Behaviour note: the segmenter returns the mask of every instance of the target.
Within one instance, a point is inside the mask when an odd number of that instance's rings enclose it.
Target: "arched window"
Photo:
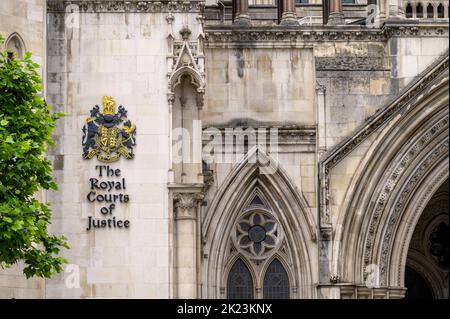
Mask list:
[[[434,10],[433,6],[430,2],[427,7],[427,18],[433,18],[434,16],[434,12],[433,12]]]
[[[444,18],[444,7],[442,3],[440,3],[437,8],[437,14],[438,18]]]
[[[11,58],[16,54],[19,58],[23,58],[23,57],[25,50],[24,44],[22,39],[21,38],[17,33],[12,33],[6,41],[5,47],[9,52],[9,57]]]
[[[263,288],[263,294],[265,299],[289,299],[289,281],[287,273],[280,261],[275,258],[271,263],[267,269],[264,279]]]
[[[423,7],[421,3],[418,3],[417,7],[416,8],[416,17],[419,18],[423,18]]]
[[[408,3],[406,7],[405,14],[407,19],[408,18],[412,18],[413,14],[412,6],[411,3]]]
[[[245,264],[241,259],[237,259],[230,271],[228,276],[227,287],[227,299],[253,299],[253,291],[254,289],[252,277],[249,270]]]

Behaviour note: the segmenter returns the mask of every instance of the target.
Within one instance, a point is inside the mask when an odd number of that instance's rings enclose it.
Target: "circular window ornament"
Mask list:
[[[282,235],[280,227],[277,221],[267,212],[260,210],[259,210],[246,213],[239,219],[235,227],[235,235],[233,238],[235,244],[241,252],[253,258],[262,259],[267,257],[273,253],[278,248]]]

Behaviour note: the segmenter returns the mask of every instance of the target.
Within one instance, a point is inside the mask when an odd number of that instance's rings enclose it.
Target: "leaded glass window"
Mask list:
[[[253,299],[253,282],[252,277],[249,270],[245,264],[241,259],[238,259],[232,267],[228,276],[227,289],[227,299]]]
[[[280,261],[275,258],[271,263],[267,269],[264,279],[263,289],[264,299],[289,299],[289,281],[287,273]]]

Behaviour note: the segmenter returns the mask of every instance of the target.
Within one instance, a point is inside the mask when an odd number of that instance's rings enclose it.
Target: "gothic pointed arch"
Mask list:
[[[263,271],[275,255],[282,259],[291,279],[290,293],[293,297],[310,298],[314,296],[315,290],[312,283],[316,280],[312,271],[312,264],[315,260],[316,234],[316,228],[313,216],[302,195],[297,190],[284,171],[273,159],[258,148],[254,148],[247,153],[242,162],[238,163],[230,173],[217,193],[208,210],[202,226],[205,258],[203,263],[204,269],[205,297],[212,298],[224,298],[226,289],[226,277],[229,260],[241,255],[251,262],[257,279],[255,286],[259,293],[258,298],[262,298]],[[261,174],[260,169],[268,164],[273,166],[272,174]],[[257,161],[251,160],[257,154]],[[254,229],[252,234],[248,232],[250,228]]]
[[[227,280],[227,299],[254,299],[254,280],[249,268],[241,258],[237,258],[233,263],[228,273]]]
[[[404,280],[407,252],[413,231],[426,205],[433,194],[448,177],[448,123],[449,117],[448,82],[448,56],[426,69],[424,76],[404,90],[398,99],[379,112],[378,116],[383,116],[383,112],[392,116],[385,115],[385,123],[360,163],[347,190],[341,211],[336,220],[336,231],[333,244],[333,259],[338,261],[335,272],[339,274],[342,282],[352,282],[358,284],[365,284],[369,270],[377,269],[377,279],[373,286],[404,287]],[[376,116],[366,127],[375,126]]]
[[[5,44],[5,49],[10,51],[12,53],[16,53],[20,59],[21,59],[26,51],[25,43],[21,36],[16,32],[14,32],[6,39]]]
[[[203,105],[203,98],[205,91],[204,58],[202,52],[203,35],[201,32],[196,40],[190,40],[191,30],[185,25],[179,32],[182,36],[182,40],[178,41],[174,40],[173,33],[170,32],[167,39],[169,44],[169,51],[172,53],[169,59],[168,86],[168,94],[169,102],[173,97],[176,87],[181,84],[184,78],[189,78],[192,85],[196,88],[197,96],[197,106],[201,109]]]
[[[285,268],[278,258],[274,258],[268,265],[264,275],[263,286],[263,295],[264,299],[289,299],[290,293],[289,277],[287,272]]]

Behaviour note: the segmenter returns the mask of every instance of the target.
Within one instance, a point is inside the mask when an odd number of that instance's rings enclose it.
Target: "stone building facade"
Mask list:
[[[55,131],[56,146],[50,153],[59,190],[41,195],[53,206],[52,232],[67,236],[71,248],[62,253],[71,263],[55,279],[24,279],[20,266],[0,271],[0,298],[395,298],[414,297],[448,298],[448,1],[326,0],[233,0],[149,1],[121,0],[0,0],[0,31],[7,40],[5,46],[17,51],[32,51],[42,66],[46,99],[55,109],[66,113]],[[136,145],[132,145],[134,157],[103,164],[97,157],[83,159],[84,127],[94,105],[101,107],[103,96],[112,96],[136,127]],[[128,227],[93,227],[90,221],[113,219]],[[96,188],[102,182],[118,182],[122,188]],[[127,201],[105,199],[120,194],[129,196]]]

